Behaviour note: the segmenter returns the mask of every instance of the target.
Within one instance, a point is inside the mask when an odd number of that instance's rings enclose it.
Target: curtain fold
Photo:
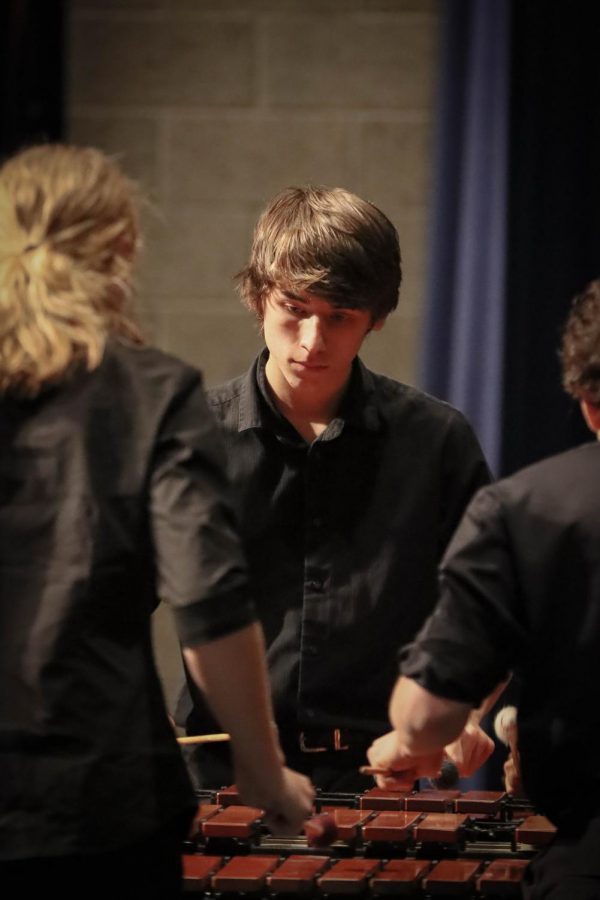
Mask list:
[[[421,381],[426,390],[447,400],[467,414],[477,433],[492,469],[497,471],[500,464],[503,354],[510,61],[510,0],[447,0],[443,5],[443,55],[440,76],[439,122],[435,167],[432,224]]]
[[[563,393],[557,349],[570,300],[590,280],[600,275],[600,69],[597,61],[600,30],[600,7],[596,4],[558,0],[531,0],[514,4],[512,36],[513,52],[511,100],[509,218],[507,268],[504,416],[502,470],[507,474],[536,460],[590,439],[576,404]]]

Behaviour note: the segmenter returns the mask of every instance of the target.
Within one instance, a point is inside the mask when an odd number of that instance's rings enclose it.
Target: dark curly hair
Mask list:
[[[564,329],[560,354],[563,374],[563,384],[567,392],[577,399],[586,401],[600,407],[600,278],[591,282],[580,295],[575,297]]]

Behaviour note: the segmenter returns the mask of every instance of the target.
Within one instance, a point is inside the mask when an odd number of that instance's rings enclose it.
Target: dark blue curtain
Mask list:
[[[577,407],[561,390],[557,349],[571,297],[600,272],[600,70],[597,48],[600,31],[600,6],[577,0],[485,0],[445,0],[443,7],[443,55],[440,77],[439,123],[422,379],[426,389],[460,407],[474,424],[493,469],[501,475],[589,438]],[[499,786],[501,752],[478,778],[479,785]]]
[[[527,0],[513,5],[509,216],[508,227],[502,472],[509,473],[536,460],[590,439],[576,404],[562,392],[557,348],[570,300],[591,279],[600,276],[600,67],[597,60],[600,31],[600,6],[575,0]]]
[[[504,327],[507,221],[509,103],[510,83],[510,0],[446,0],[443,5],[442,54],[440,77],[439,118],[434,180],[434,189],[422,376],[425,389],[462,410],[474,426],[492,470],[500,468],[504,361]],[[500,786],[503,753],[498,752],[489,764],[472,778],[460,783],[463,790]]]
[[[600,272],[600,71],[597,61],[600,6],[579,0],[485,0],[443,0],[439,114],[421,380],[424,388],[461,408],[474,424],[493,471],[501,475],[589,438],[575,404],[562,394],[557,353],[561,329],[571,297]]]
[[[443,54],[440,76],[439,121],[435,169],[431,240],[421,382],[425,389],[457,406],[468,416],[480,439],[492,469],[497,470],[500,462],[504,321],[505,267],[510,64],[509,47],[510,0],[447,0],[443,5]]]

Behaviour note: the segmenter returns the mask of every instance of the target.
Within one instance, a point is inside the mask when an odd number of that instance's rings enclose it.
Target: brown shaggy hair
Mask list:
[[[401,265],[398,235],[392,223],[376,206],[341,188],[315,187],[289,187],[279,193],[261,215],[255,229],[250,261],[237,277],[243,303],[262,320],[265,297],[273,287],[319,295],[337,305],[370,310],[374,322],[383,318],[396,307],[401,279]]]

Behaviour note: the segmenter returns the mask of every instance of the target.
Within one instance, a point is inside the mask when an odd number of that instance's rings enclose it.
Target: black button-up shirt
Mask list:
[[[518,740],[524,785],[531,800],[560,827],[582,831],[589,818],[600,813],[600,444],[591,443],[548,459],[479,492],[470,505],[452,541],[442,567],[440,603],[414,643],[404,649],[403,672],[436,695],[476,705],[514,668],[521,685],[518,719]]]
[[[218,432],[207,408],[198,372],[158,351],[110,341],[100,366],[28,401],[0,397],[0,860],[104,851],[134,842],[158,830],[194,801],[165,707],[152,656],[150,616],[159,595],[171,603],[182,643],[194,645],[248,625],[256,617],[247,595],[245,563],[229,506]]]
[[[274,407],[265,380],[266,351],[245,375],[208,392],[208,402],[225,431],[228,466],[245,541],[254,598],[265,630],[276,717],[282,731],[308,726],[343,727],[374,733],[387,731],[387,703],[397,672],[398,647],[413,637],[431,609],[435,598],[437,564],[472,492],[490,479],[479,445],[464,417],[450,406],[391,379],[370,372],[357,359],[340,413],[310,445]],[[200,733],[214,728],[198,696],[187,730]]]

